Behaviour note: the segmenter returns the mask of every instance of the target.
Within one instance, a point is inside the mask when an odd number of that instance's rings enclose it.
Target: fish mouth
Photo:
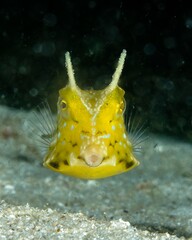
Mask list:
[[[103,157],[97,154],[93,154],[86,156],[84,159],[85,163],[89,166],[91,167],[95,167],[99,166],[102,162],[103,161]]]
[[[91,167],[96,167],[98,166],[103,162],[105,154],[105,151],[100,145],[96,144],[92,143],[94,144],[91,144],[85,147],[82,152],[80,156],[81,160],[82,158],[86,164]]]

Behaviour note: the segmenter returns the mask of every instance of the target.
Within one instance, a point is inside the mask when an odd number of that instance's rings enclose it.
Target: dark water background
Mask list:
[[[192,140],[192,1],[177,0],[173,1],[160,0],[126,1],[91,1],[71,1],[67,0],[49,1],[30,1],[9,0],[0,2],[0,104],[20,109],[30,109],[35,107],[47,97],[54,111],[59,89],[65,86],[67,82],[66,73],[64,66],[64,55],[66,51],[70,51],[75,71],[76,79],[80,87],[100,89],[109,83],[122,49],[126,49],[128,55],[121,79],[120,85],[126,92],[126,99],[136,106],[144,120],[148,120],[152,131],[174,134],[172,135]]]

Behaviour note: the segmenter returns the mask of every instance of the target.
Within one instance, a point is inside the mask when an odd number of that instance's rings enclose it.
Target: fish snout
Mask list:
[[[100,145],[96,144],[92,143],[94,144],[91,144],[84,148],[83,152],[82,152],[81,156],[87,165],[91,167],[95,167],[99,166],[102,162],[104,158],[105,152],[104,150]]]

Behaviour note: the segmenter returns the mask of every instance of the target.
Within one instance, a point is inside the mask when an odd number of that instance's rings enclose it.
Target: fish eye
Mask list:
[[[63,109],[67,108],[65,107],[67,106],[66,101],[62,100],[60,104],[61,108]]]
[[[119,107],[119,111],[120,113],[124,112],[125,108],[125,101],[123,99],[120,103]]]

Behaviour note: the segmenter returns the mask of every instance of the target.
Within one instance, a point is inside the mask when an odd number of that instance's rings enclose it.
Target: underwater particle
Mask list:
[[[35,88],[33,88],[29,90],[29,94],[33,97],[34,97],[38,95],[38,90]]]
[[[175,84],[173,83],[174,82],[168,79],[167,78],[159,77],[158,79],[157,77],[156,86],[160,89],[170,91],[175,87]]]
[[[169,57],[169,64],[173,67],[175,68],[183,66],[185,64],[185,60],[182,55],[177,54],[173,53],[175,54],[171,54]]]
[[[187,96],[185,99],[186,104],[191,107],[192,105],[192,96]]]
[[[24,67],[26,66],[20,66],[19,69],[19,73],[25,75],[27,72],[26,68]]]
[[[18,88],[14,88],[13,91],[16,95],[18,92]]]
[[[38,43],[33,46],[33,51],[35,54],[39,54],[45,56],[50,56],[54,54],[56,49],[55,44],[55,43],[51,41],[47,41],[47,42]]]
[[[164,88],[163,86],[164,89],[170,91],[171,89],[172,91],[175,86],[173,82],[174,81],[169,80],[164,83]]]
[[[40,43],[38,43],[34,45],[33,48],[33,52],[36,54],[40,54],[42,51],[42,44]]]
[[[154,44],[150,43],[147,43],[144,47],[144,49],[143,50],[146,55],[152,55],[156,52],[156,48]]]
[[[2,101],[4,99],[5,99],[6,96],[3,94],[1,96]]]
[[[45,26],[52,27],[56,25],[57,23],[57,19],[56,15],[52,14],[53,13],[49,13],[45,15],[43,19],[43,22]]]
[[[5,37],[9,36],[8,35],[7,32],[3,31],[5,32],[2,32],[2,36]]]
[[[191,29],[192,29],[192,18],[188,18],[187,20],[186,18],[185,24],[186,28]]]
[[[55,52],[55,43],[53,42],[46,42],[43,44],[43,48],[42,51],[43,49],[42,54],[45,56],[49,56],[54,54]]]
[[[179,117],[177,120],[177,124],[181,130],[182,132],[183,130],[183,129],[187,123],[186,119],[182,117]]]
[[[88,50],[88,54],[90,55],[94,55],[96,56],[97,54],[101,54],[101,52],[102,52],[104,48],[104,43],[100,40],[102,39],[97,38],[94,36],[86,36],[83,40],[83,41],[86,46]],[[76,62],[75,60],[74,63]]]
[[[121,36],[120,31],[119,33],[119,28],[117,26],[113,25],[109,26],[106,30],[108,35],[108,39],[112,40],[113,41],[119,41],[119,40]]]
[[[157,6],[159,10],[162,10],[160,11],[165,10],[165,4],[163,2],[159,2]]]
[[[87,4],[89,4],[89,8],[91,8],[92,9],[96,7],[96,2],[95,1],[91,1]]]
[[[29,74],[29,68],[27,66],[23,65],[21,65],[18,70],[18,71],[20,74],[25,75]]]
[[[134,28],[134,30],[135,34],[139,36],[143,35],[146,31],[145,25],[142,23],[137,23]]]
[[[172,37],[168,37],[164,39],[164,46],[168,49],[172,49],[176,47],[176,43],[175,38]]]

